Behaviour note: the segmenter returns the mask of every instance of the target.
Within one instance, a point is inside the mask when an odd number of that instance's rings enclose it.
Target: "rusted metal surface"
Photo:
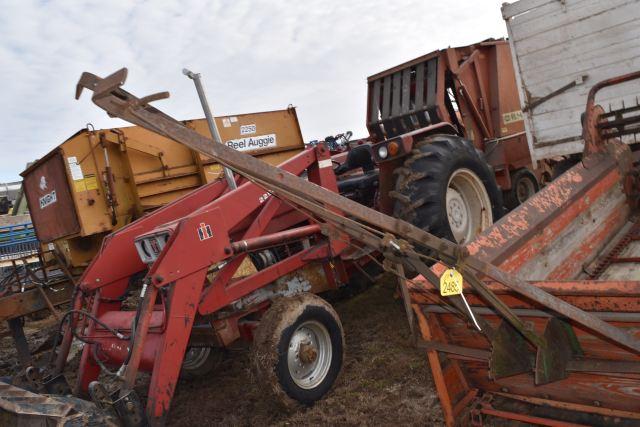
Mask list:
[[[34,278],[25,277],[21,279],[19,288],[5,294],[0,299],[0,321],[12,319],[34,313],[41,310],[53,308],[69,301],[73,288],[73,283],[65,277],[56,276],[52,278],[44,284],[39,282],[43,279],[37,278],[39,284],[37,285],[30,281]],[[23,285],[25,289],[20,289]]]
[[[211,184],[121,230],[110,237],[78,283],[83,295],[78,294],[73,307],[89,306],[86,295],[92,296],[88,328],[82,326],[81,332],[94,341],[83,350],[77,390],[84,390],[99,376],[101,360],[96,359],[94,347],[120,340],[132,349],[121,369],[123,384],[119,391],[120,399],[136,398],[132,386],[146,353],[154,355],[146,416],[150,424],[163,424],[166,418],[195,315],[210,315],[310,263],[320,262],[329,267],[327,286],[335,286],[336,279],[345,280],[340,253],[353,241],[379,252],[393,264],[400,263],[424,275],[424,292],[438,293],[441,264],[430,270],[415,247],[430,249],[440,261],[461,271],[470,286],[494,312],[499,314],[499,319],[478,317],[459,296],[444,300],[436,294],[434,298],[452,306],[454,312],[440,321],[433,315],[414,309],[424,339],[454,349],[461,344],[452,341],[470,336],[474,341],[461,346],[484,351],[490,342],[494,377],[507,382],[531,369],[529,347],[548,349],[555,334],[546,334],[540,324],[529,327],[483,280],[487,277],[503,286],[516,297],[530,302],[531,307],[566,316],[579,330],[580,337],[597,334],[611,342],[620,354],[635,355],[640,352],[639,336],[627,334],[618,324],[611,324],[494,265],[478,248],[464,248],[436,237],[414,226],[340,196],[327,150],[321,146],[309,149],[277,168],[221,144],[216,144],[147,104],[169,95],[161,93],[139,99],[120,88],[126,77],[125,68],[103,79],[85,72],[79,83],[77,95],[84,86],[94,91],[92,100],[107,112],[170,138],[214,159],[247,179],[235,190],[225,192],[226,186],[222,181]],[[233,258],[232,241],[270,243],[268,235],[286,230],[304,221],[321,224],[307,232],[315,232],[314,246],[301,249],[247,277],[231,280],[246,254]],[[481,361],[456,360],[443,367],[433,346],[428,353],[447,422],[451,424],[459,411],[476,396],[479,379],[490,381],[485,367],[472,372],[467,381],[462,365]],[[146,269],[143,302],[132,343],[122,336],[107,338],[99,335],[106,324],[121,323],[121,297],[127,289],[130,276]],[[130,243],[134,239],[149,238],[161,233],[169,235],[153,262],[145,266]],[[615,187],[625,170],[611,161],[595,173],[612,177],[609,184]],[[63,363],[77,319],[74,314],[57,359]],[[167,309],[161,334],[152,333],[154,314]],[[552,203],[543,207],[537,216],[553,216],[558,207]],[[567,194],[556,194],[552,188],[545,196],[562,205]],[[214,278],[204,281],[212,265],[221,265]],[[451,336],[443,331],[450,327],[452,320],[461,330]],[[279,214],[290,222],[277,221],[273,230],[267,227]],[[527,362],[513,370],[514,359]],[[479,329],[468,328],[476,316]],[[544,386],[547,393],[556,386],[555,382]],[[156,297],[159,293],[164,297],[156,309]],[[308,180],[299,177],[307,169]]]
[[[24,177],[23,184],[29,207],[30,214],[35,227],[37,237],[42,242],[49,242],[55,239],[76,233],[80,231],[80,226],[76,212],[74,208],[74,203],[65,172],[67,167],[60,151],[56,150],[39,161],[38,165],[33,167],[32,173]]]
[[[623,111],[613,112],[610,114],[606,114],[603,108],[595,104],[595,98],[598,92],[603,89],[633,80],[640,79],[640,71],[636,71],[631,73],[601,81],[593,85],[588,94],[585,115],[583,130],[583,138],[585,142],[585,154],[589,154],[602,151],[603,147],[602,140],[608,138],[618,138],[623,135],[627,135],[640,133],[640,116],[635,116],[622,118],[623,113],[627,112],[623,104]],[[611,116],[615,117],[613,121],[606,120]]]
[[[315,234],[319,233],[321,229],[319,225],[315,224],[287,230],[280,232],[231,243],[231,248],[235,254],[278,245],[289,241],[296,240]]]
[[[615,346],[606,336],[560,316],[548,303],[514,294],[514,287],[498,280],[487,286],[523,320],[528,329],[542,336],[548,345],[535,348],[522,344],[523,338],[511,333],[505,340],[481,336],[453,311],[434,303],[434,296],[429,283],[415,282],[411,288],[413,302],[422,315],[421,330],[424,340],[439,334],[448,347],[438,350],[439,358],[428,356],[439,394],[449,425],[461,414],[461,395],[454,390],[476,390],[481,395],[499,394],[505,397],[514,396],[533,405],[527,409],[511,405],[500,399],[488,400],[480,398],[471,404],[473,421],[477,424],[495,417],[543,425],[561,425],[568,422],[591,425],[633,425],[640,416],[640,355],[636,349]],[[637,303],[639,289],[637,273],[638,243],[637,207],[634,201],[638,183],[628,180],[639,170],[630,151],[618,141],[598,137],[596,126],[585,159],[466,246],[474,256],[528,280],[530,284],[606,322],[631,339],[639,339],[640,307]],[[503,318],[472,288],[466,291],[474,313],[492,325],[505,325]],[[492,358],[469,360],[448,352],[450,348],[472,349],[480,354],[491,350]],[[463,365],[461,373],[441,381],[436,373],[452,362]],[[597,122],[601,110],[592,104],[587,109],[593,112],[592,120]],[[446,266],[436,264],[434,271],[439,275]]]
[[[91,405],[79,399],[71,397],[51,397],[34,393],[0,381],[0,424],[4,425],[25,426],[87,426],[96,427],[100,426],[115,427],[119,425],[116,420],[99,412]]]
[[[461,260],[460,251],[456,245],[436,237],[416,227],[342,197],[329,190],[316,186],[308,186],[306,182],[290,174],[286,174],[272,166],[222,145],[211,145],[208,139],[188,129],[173,119],[147,104],[147,102],[168,97],[168,93],[161,93],[138,99],[120,88],[126,78],[126,68],[103,79],[88,73],[83,74],[78,87],[86,87],[94,90],[93,101],[111,114],[142,126],[178,141],[217,160],[221,163],[244,175],[254,178],[258,177],[270,187],[283,189],[303,198],[310,198],[343,211],[348,212],[358,219],[391,233],[396,233],[414,243],[435,250],[445,262],[453,265]],[[465,261],[466,272],[473,276],[473,271],[485,274],[506,285],[525,296],[541,303],[557,312],[606,336],[625,347],[640,351],[640,342],[630,337],[618,329],[535,287],[475,257],[468,257]]]
[[[375,158],[382,165],[397,161],[410,152],[414,144],[427,136],[442,132],[456,134],[472,141],[476,148],[484,152],[486,161],[494,168],[497,182],[503,191],[512,189],[511,174],[521,168],[529,169],[540,183],[549,173],[548,165],[542,161],[533,166],[527,143],[509,45],[506,40],[490,40],[472,45],[439,50],[374,75],[368,78],[367,129],[374,144],[373,148],[374,156],[377,151],[376,143],[385,144],[398,138],[402,139],[404,149],[383,159]],[[394,168],[380,167],[381,185],[388,181],[394,182],[390,173],[396,168],[394,162]],[[391,213],[386,200],[388,191],[380,191],[380,197],[384,212]],[[436,127],[445,124],[449,129]]]

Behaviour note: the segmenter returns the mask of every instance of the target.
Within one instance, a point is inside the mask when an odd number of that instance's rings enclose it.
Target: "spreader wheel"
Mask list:
[[[536,193],[539,189],[539,184],[534,174],[526,168],[521,168],[511,174],[511,183],[512,187],[509,191],[505,193],[505,204],[508,209],[514,209]]]
[[[258,379],[266,386],[273,391],[276,397],[287,407],[295,406],[296,402],[309,406],[324,396],[333,385],[341,369],[344,349],[344,335],[341,323],[336,313],[328,303],[316,295],[305,293],[297,295],[276,300],[263,317],[255,332],[252,353],[252,364]]]
[[[187,349],[184,357],[180,374],[180,378],[187,380],[191,380],[203,377],[211,373],[214,369],[220,365],[224,358],[224,354],[221,349],[210,347],[191,347]]]

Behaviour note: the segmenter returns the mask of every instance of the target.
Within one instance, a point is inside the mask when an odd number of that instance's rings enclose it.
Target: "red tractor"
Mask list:
[[[503,205],[508,209],[513,209],[537,191],[551,176],[549,166],[542,161],[533,166],[526,138],[509,45],[506,40],[488,40],[474,45],[436,51],[369,77],[368,92],[367,126],[370,136],[366,142],[351,148],[346,161],[337,171],[338,175],[353,167],[375,168],[378,177],[375,190],[376,202],[381,211],[403,219],[438,236],[466,244],[503,214]],[[360,151],[367,151],[371,156],[363,155]],[[371,198],[362,202],[371,203]]]
[[[410,222],[423,230],[465,244],[502,214],[502,191],[514,205],[538,190],[543,168],[532,169],[517,113],[518,103],[508,45],[503,41],[488,41],[477,45],[435,52],[370,78],[368,124],[372,142],[351,144],[347,152],[333,157],[325,145],[312,147],[280,165],[277,173],[267,165],[198,135],[146,104],[166,94],[137,99],[120,88],[127,75],[124,69],[104,79],[85,72],[78,85],[94,91],[93,100],[108,112],[162,134],[209,155],[236,171],[235,186],[224,180],[213,182],[109,235],[78,283],[72,309],[64,316],[65,333],[50,370],[28,372],[36,387],[51,393],[68,391],[63,373],[73,337],[84,343],[74,395],[90,395],[95,403],[113,413],[126,425],[164,424],[178,378],[204,375],[215,368],[222,349],[253,340],[253,363],[264,382],[284,402],[310,404],[322,397],[331,387],[341,368],[344,343],[341,323],[329,304],[316,295],[376,275],[376,251],[354,242],[366,242],[366,233],[350,230],[349,217],[361,208],[361,216],[380,212]],[[326,214],[341,222],[351,235],[326,227],[303,208],[306,193],[322,190],[338,193],[358,203],[348,204],[350,211],[331,209]],[[286,193],[273,194],[268,184],[254,177],[261,172],[278,175],[277,180],[289,180],[290,173],[309,181],[295,181]],[[139,370],[152,372],[146,408],[133,388]],[[116,378],[117,387],[111,390],[98,380],[101,373]],[[384,243],[395,249],[393,239]],[[249,162],[253,169],[241,172]],[[409,225],[397,220],[400,229]]]

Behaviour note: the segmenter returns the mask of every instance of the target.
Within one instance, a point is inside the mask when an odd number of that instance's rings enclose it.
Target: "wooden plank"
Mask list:
[[[557,1],[555,0],[522,0],[512,3],[503,3],[502,7],[502,11],[503,19],[509,19],[516,16],[548,4]]]
[[[582,131],[580,117],[584,110],[588,92],[595,83],[640,68],[640,45],[637,41],[640,35],[640,0],[613,0],[606,2],[595,0],[572,0],[547,2],[530,0],[522,0],[514,4],[503,6],[503,13],[506,18],[515,65],[518,73],[519,94],[529,94],[531,100],[543,97],[581,76],[589,76],[585,82],[564,92],[525,112],[525,125],[528,141],[535,158],[540,159],[558,155],[566,155],[582,151],[581,135]],[[596,101],[605,107],[636,104],[636,97],[640,97],[640,87],[635,81],[622,85],[606,89],[599,93]],[[633,136],[626,136],[623,140],[633,142]]]
[[[380,99],[381,83],[380,78],[373,83],[372,94],[373,96],[370,97],[371,101],[370,108],[370,123],[374,123],[378,122],[379,118],[380,110]]]
[[[567,40],[566,43],[553,45],[546,47],[544,52],[546,60],[541,62],[534,52],[530,53],[519,53],[519,56],[521,65],[531,72],[537,70],[553,69],[557,75],[561,73],[565,70],[558,64],[558,61],[572,60],[577,61],[584,61],[594,59],[603,55],[609,54],[624,47],[638,37],[640,30],[636,22],[627,22],[609,30],[616,35],[614,43],[602,44],[600,39],[600,35],[596,33],[590,34],[576,40]]]
[[[422,108],[425,104],[424,86],[425,82],[425,62],[416,65],[416,77],[415,100],[415,109],[418,110]]]
[[[428,61],[427,64],[427,84],[426,105],[429,107],[435,106],[437,103],[436,95],[437,87],[437,72],[438,64],[437,57],[433,59]]]
[[[574,1],[566,2],[567,7],[563,9],[562,3],[557,2],[543,15],[537,19],[524,23],[515,18],[511,21],[516,43],[536,36],[562,32],[572,27],[578,27],[591,28],[595,31],[608,28],[614,25],[611,19],[626,12],[633,15],[631,8],[637,7],[638,0],[610,0],[606,2],[597,2],[593,0],[583,0],[579,2]],[[563,38],[571,38],[563,33]]]
[[[390,115],[390,109],[391,87],[391,76],[384,77],[383,85],[382,108],[382,119],[387,119]]]
[[[396,117],[400,115],[401,113],[401,72],[393,73],[392,79],[393,83],[392,84],[392,93],[391,116]]]
[[[408,113],[410,108],[410,97],[411,75],[411,68],[406,68],[402,73],[402,84],[401,107],[401,114]]]
[[[6,320],[34,313],[47,308],[47,304],[39,290],[35,288],[24,292],[13,294],[0,298],[0,321]],[[69,301],[73,290],[73,285],[68,282],[64,282],[54,286],[55,291],[50,288],[45,288],[48,297],[54,306],[56,306]]]

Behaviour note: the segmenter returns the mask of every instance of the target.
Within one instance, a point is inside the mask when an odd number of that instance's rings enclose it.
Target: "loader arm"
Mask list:
[[[610,339],[621,346],[640,353],[640,342],[616,327],[510,274],[469,254],[463,247],[436,237],[408,223],[359,204],[252,157],[221,144],[217,144],[189,129],[174,119],[147,103],[153,100],[162,99],[168,96],[167,92],[138,98],[120,88],[126,79],[127,69],[122,69],[103,79],[85,72],[78,84],[94,91],[92,98],[94,103],[111,115],[138,125],[163,135],[211,157],[222,164],[249,178],[257,178],[271,189],[281,189],[301,198],[315,201],[319,205],[313,214],[326,220],[328,208],[348,213],[363,223],[371,225],[384,233],[390,233],[411,243],[434,251],[440,260],[449,265],[463,265],[462,270],[470,282],[477,285],[480,281],[476,274],[483,274],[524,296]],[[328,173],[333,173],[329,162],[323,169]],[[349,232],[357,240],[358,230]],[[522,334],[531,338],[531,334],[521,329]],[[538,337],[535,344],[539,344],[543,341]],[[517,329],[520,322],[512,322]],[[395,242],[394,247],[402,246]],[[164,281],[159,280],[158,286]]]

